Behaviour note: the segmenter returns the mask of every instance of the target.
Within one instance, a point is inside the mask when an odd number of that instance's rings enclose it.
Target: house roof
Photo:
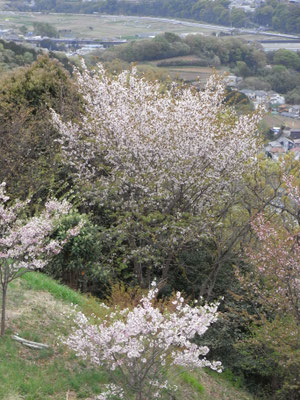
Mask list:
[[[277,141],[273,141],[269,142],[269,143],[268,145],[274,148],[279,147],[281,147],[281,142],[280,144],[279,140],[275,140]]]
[[[274,147],[270,149],[269,152],[274,153],[283,153],[286,151],[281,147]]]
[[[278,98],[285,99],[285,97],[284,96],[277,93],[273,93],[275,94],[271,94],[270,96],[271,100],[273,98]]]
[[[278,138],[278,142],[282,145],[283,144],[291,143],[292,144],[295,142],[289,138],[283,137],[279,139]]]
[[[255,95],[255,91],[250,89],[241,89],[240,92],[246,95]]]
[[[295,113],[287,112],[281,112],[281,115],[287,117],[293,118],[297,118],[299,116]]]
[[[290,138],[295,139],[300,139],[300,130],[291,130],[290,134]]]
[[[267,92],[262,90],[256,90],[255,92],[256,96],[267,96]]]

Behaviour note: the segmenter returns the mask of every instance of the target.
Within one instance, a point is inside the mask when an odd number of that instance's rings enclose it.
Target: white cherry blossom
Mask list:
[[[73,170],[75,179],[89,203],[96,204],[112,211],[115,223],[103,233],[103,239],[111,249],[111,254],[105,260],[106,266],[113,266],[119,252],[115,250],[117,243],[124,257],[123,263],[132,263],[140,286],[148,287],[152,278],[148,271],[159,270],[163,279],[167,278],[170,267],[181,250],[206,237],[219,216],[227,210],[233,187],[237,188],[244,173],[254,167],[258,150],[256,128],[261,114],[239,116],[224,103],[224,84],[221,78],[214,76],[210,77],[204,91],[198,92],[193,88],[173,86],[169,89],[162,88],[160,82],[152,83],[138,77],[135,70],[131,72],[125,71],[116,77],[110,76],[100,64],[96,72],[90,73],[84,68],[82,73],[77,72],[78,85],[85,101],[85,114],[78,118],[79,123],[63,122],[57,114],[53,113],[53,120],[61,135],[60,141],[65,161]]]
[[[91,324],[84,314],[78,313],[76,319],[76,327],[69,337],[64,341],[78,356],[89,360],[94,364],[104,367],[109,371],[117,371],[117,374],[112,374],[114,381],[122,391],[124,398],[128,400],[133,393],[140,400],[150,400],[156,398],[160,398],[164,390],[172,390],[166,378],[166,371],[173,366],[182,366],[189,369],[208,367],[221,372],[221,363],[208,361],[205,357],[209,351],[208,347],[197,345],[194,341],[196,335],[201,336],[217,318],[217,310],[218,304],[205,305],[201,307],[193,307],[184,302],[179,292],[179,304],[174,311],[167,310],[163,311],[153,305],[157,294],[157,288],[152,288],[147,295],[142,298],[139,305],[131,310],[127,309],[108,314],[105,321],[99,321],[99,325]],[[109,391],[98,398],[105,399],[116,398]]]

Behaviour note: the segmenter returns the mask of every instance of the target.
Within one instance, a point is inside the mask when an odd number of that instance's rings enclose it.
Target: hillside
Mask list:
[[[44,275],[36,273],[30,273],[11,284],[9,289],[7,311],[7,332],[5,337],[0,339],[0,374],[1,378],[0,393],[0,399],[11,400],[60,400],[91,399],[101,391],[101,384],[107,383],[107,376],[103,371],[93,368],[86,363],[78,359],[62,345],[57,343],[57,335],[63,335],[67,333],[71,323],[66,316],[71,309],[71,303],[77,304],[79,309],[87,313],[93,312],[97,307],[96,303],[57,283]],[[251,397],[233,387],[232,383],[227,381],[223,378],[230,375],[225,373],[224,377],[214,375],[202,371],[196,374],[181,372],[174,382],[179,386],[178,399],[194,400],[198,399],[209,400],[250,400]],[[17,333],[23,338],[50,345],[50,350],[35,350],[27,348],[10,338],[13,333]]]

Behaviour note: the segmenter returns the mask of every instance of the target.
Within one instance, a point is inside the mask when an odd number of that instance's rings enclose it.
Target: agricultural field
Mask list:
[[[178,67],[174,66],[175,67],[161,67],[159,68],[168,74],[173,78],[179,79],[183,79],[185,81],[199,81],[201,85],[204,85],[209,77],[209,76],[213,74],[214,70],[212,68],[208,67],[186,66],[182,66]]]
[[[46,22],[52,24],[57,30],[70,29],[72,37],[82,37],[99,39],[110,38],[133,39],[138,37],[153,36],[166,31],[179,34],[198,33],[210,34],[215,31],[217,27],[182,21],[145,17],[115,16],[95,14],[91,15],[69,14],[52,14],[32,13],[10,12],[0,13],[0,24],[6,28],[17,28],[24,25],[31,29],[33,22]],[[224,27],[219,27],[220,31]]]
[[[269,114],[264,117],[264,121],[266,122],[268,126],[279,126],[283,125],[289,127],[293,129],[300,129],[300,120],[292,118],[290,118],[279,115],[278,115]]]
[[[231,29],[227,27],[214,25],[204,24],[188,20],[183,20],[160,18],[129,16],[124,16],[100,14],[79,14],[39,13],[4,11],[3,12],[6,0],[0,0],[0,24],[3,29],[12,28],[17,29],[23,25],[31,29],[34,22],[44,22],[52,24],[56,29],[61,30],[66,29],[71,31],[69,36],[81,38],[104,39],[126,39],[130,40],[152,36],[165,32],[173,32],[177,34],[200,34],[209,35],[223,31],[229,34]],[[240,32],[236,32],[235,36],[247,40],[259,40],[267,38],[262,33],[256,34],[241,30]],[[284,47],[285,43],[280,46]]]
[[[262,45],[265,51],[276,51],[282,48],[293,51],[300,51],[300,44],[299,42],[291,43],[285,42],[287,43],[279,43],[275,41],[271,43],[262,43]]]
[[[172,77],[182,79],[186,81],[194,81],[199,80],[201,84],[205,84],[205,83],[211,74],[213,73],[213,69],[208,67],[201,67],[185,66],[183,67],[171,67],[168,69],[171,76]]]
[[[174,57],[172,58],[162,59],[146,63],[154,67],[159,67],[159,69],[169,75],[173,78],[179,79],[183,79],[185,81],[199,81],[201,85],[204,85],[209,77],[216,71],[218,74],[222,74],[228,72],[228,68],[222,66],[216,69],[211,67],[205,67],[194,65],[182,65],[182,63],[187,62],[191,64],[195,61],[195,65],[199,60],[195,56],[191,55],[191,56]],[[175,65],[169,66],[160,66],[161,62],[167,62]],[[175,64],[178,60],[178,65]],[[142,63],[138,65],[143,65]]]

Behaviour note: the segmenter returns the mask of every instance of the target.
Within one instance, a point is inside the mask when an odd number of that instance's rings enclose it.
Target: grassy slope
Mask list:
[[[78,359],[62,345],[57,343],[57,335],[63,335],[67,333],[71,323],[64,314],[71,310],[71,303],[76,304],[82,310],[92,312],[91,307],[96,307],[94,302],[59,284],[39,273],[30,273],[10,285],[8,296],[7,317],[7,333],[5,337],[0,339],[0,400],[59,400],[92,399],[95,395],[100,393],[102,384],[107,382],[107,376],[102,370],[89,367],[84,361]],[[199,399],[208,400],[250,400],[249,396],[242,392],[235,389],[220,376],[216,377],[202,371],[194,374],[184,372],[173,381],[180,387],[177,399],[195,400]],[[49,344],[50,350],[33,350],[25,347],[9,338],[12,333],[17,333],[22,337],[31,340]]]

